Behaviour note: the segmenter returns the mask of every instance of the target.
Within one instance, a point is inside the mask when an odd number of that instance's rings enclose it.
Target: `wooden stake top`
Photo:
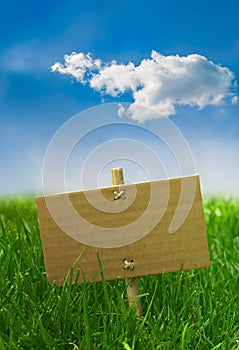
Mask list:
[[[113,168],[109,171],[111,171],[112,180],[112,184],[115,185],[119,185],[124,183],[123,170],[120,166],[119,168]]]

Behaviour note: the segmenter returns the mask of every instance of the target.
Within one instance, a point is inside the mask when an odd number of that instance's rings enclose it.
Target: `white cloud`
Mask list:
[[[239,101],[238,96],[233,96],[232,99],[232,103],[234,104],[238,103],[238,99]]]
[[[135,92],[137,91],[141,84],[141,82],[137,75],[136,69],[134,64],[130,62],[126,65],[122,64],[118,64],[114,61],[112,61],[109,66],[102,67],[102,68],[98,74],[94,75],[90,81],[90,86],[96,90],[103,91],[107,94],[115,97],[126,92],[128,90]]]
[[[100,59],[94,60],[91,54],[89,52],[88,54],[78,53],[73,52],[71,55],[65,55],[64,58],[65,62],[65,66],[61,64],[58,62],[54,64],[51,68],[52,72],[57,71],[62,74],[67,74],[71,75],[75,78],[80,82],[82,83],[86,83],[91,78],[94,73],[94,71],[99,72],[102,68],[102,63]]]
[[[62,74],[69,74],[78,80],[81,84],[88,84],[94,89],[98,91],[102,94],[107,94],[114,97],[117,97],[127,92],[131,92],[133,97],[133,101],[127,110],[119,109],[119,115],[127,114],[132,118],[141,122],[151,119],[162,117],[167,117],[176,113],[178,106],[182,105],[194,107],[195,106],[201,109],[208,105],[219,105],[229,97],[231,103],[235,103],[239,100],[235,93],[236,84],[234,74],[227,68],[214,63],[203,56],[197,54],[193,54],[186,56],[173,55],[169,56],[165,56],[153,50],[150,58],[143,59],[137,67],[131,61],[127,64],[119,64],[114,60],[108,63],[104,63],[101,59],[94,59],[90,53],[86,54],[82,53],[73,53],[64,57],[64,64],[57,62],[50,68],[54,72],[56,71]],[[145,113],[139,112],[139,106],[146,107]],[[150,112],[150,109],[158,113]]]

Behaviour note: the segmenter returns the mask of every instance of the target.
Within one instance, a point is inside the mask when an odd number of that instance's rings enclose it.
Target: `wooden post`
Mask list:
[[[125,278],[125,280],[127,288],[127,294],[129,303],[129,307],[130,306],[135,303],[136,313],[140,318],[142,315],[142,306],[141,301],[139,297],[139,284],[137,276],[132,278]],[[122,168],[113,168],[111,169],[112,183],[114,185],[120,185],[124,183],[123,170]]]

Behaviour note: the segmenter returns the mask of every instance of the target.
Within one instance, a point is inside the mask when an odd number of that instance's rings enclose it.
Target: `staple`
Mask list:
[[[114,200],[122,199],[126,199],[125,190],[120,190],[122,191],[118,192],[114,190],[113,192],[114,194]]]
[[[125,270],[131,270],[133,271],[135,267],[134,265],[134,261],[132,258],[129,262],[127,259],[123,259],[124,264],[125,264],[123,268]]]

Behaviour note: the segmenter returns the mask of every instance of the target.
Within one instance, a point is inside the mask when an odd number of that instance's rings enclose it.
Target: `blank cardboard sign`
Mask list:
[[[74,265],[73,281],[79,267],[90,281],[101,281],[101,276],[97,254],[97,252],[104,270],[104,279],[109,280],[118,278],[142,276],[189,269],[206,267],[210,265],[202,202],[199,175],[126,185],[114,186],[94,190],[73,192],[37,197],[36,204],[45,263],[48,279],[62,285],[70,269]],[[80,274],[79,283],[83,280],[82,274]]]

